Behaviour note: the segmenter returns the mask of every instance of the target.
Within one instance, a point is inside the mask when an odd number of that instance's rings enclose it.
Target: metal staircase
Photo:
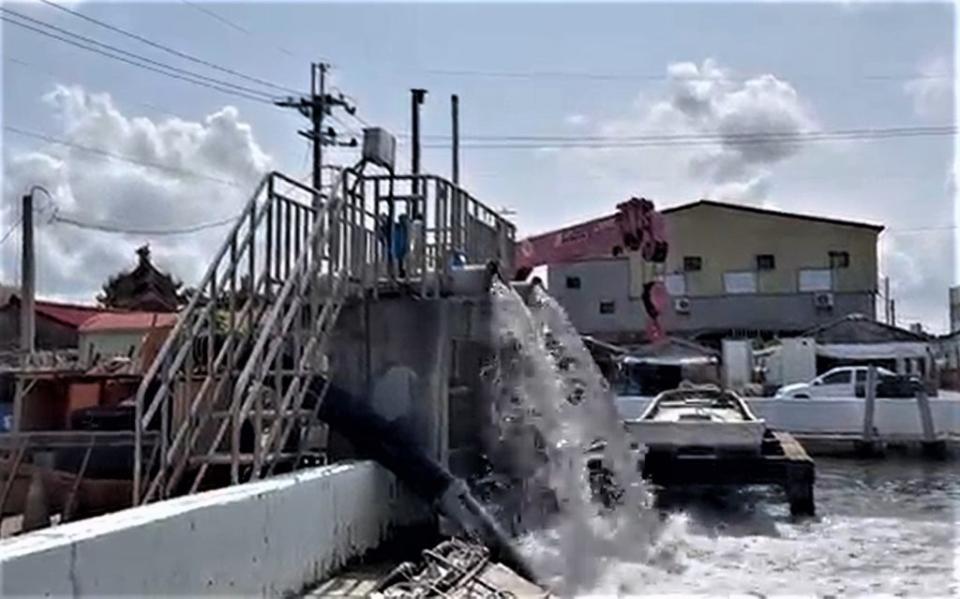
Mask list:
[[[136,397],[134,480],[134,505],[214,486],[267,477],[281,464],[295,468],[306,448],[302,432],[315,426],[314,408],[323,397],[307,397],[307,382],[317,374],[327,375],[327,345],[343,304],[353,296],[377,299],[379,290],[392,287],[424,297],[438,296],[455,254],[465,254],[474,262],[497,260],[510,267],[514,226],[451,183],[430,175],[365,175],[358,169],[343,169],[327,195],[274,171],[264,177],[232,228],[144,378]],[[392,256],[389,223],[399,222],[401,215],[407,219],[410,251],[402,257]]]
[[[134,467],[134,503],[141,503],[183,492],[187,483],[190,493],[199,489],[212,464],[230,464],[232,482],[239,481],[241,463],[250,465],[248,477],[259,476],[264,466],[271,468],[282,457],[273,449],[288,436],[299,413],[286,407],[300,403],[300,384],[289,384],[286,393],[269,392],[263,382],[272,374],[275,381],[298,381],[321,371],[322,361],[316,359],[345,296],[342,261],[336,258],[332,242],[343,214],[343,202],[337,196],[320,201],[314,209],[315,190],[277,172],[264,177],[223,243],[191,299],[142,382],[136,398],[136,445]],[[255,403],[254,446],[241,455],[239,437]],[[148,430],[157,432],[160,440],[151,455],[144,455],[141,439]],[[284,362],[294,359],[297,372],[284,371]],[[193,481],[182,481],[189,470]],[[312,329],[301,325],[305,322],[314,322]]]

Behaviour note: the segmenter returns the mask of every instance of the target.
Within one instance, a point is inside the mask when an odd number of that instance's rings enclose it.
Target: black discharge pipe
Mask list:
[[[489,548],[493,557],[526,578],[535,582],[532,570],[520,554],[511,539],[469,491],[466,484],[424,453],[408,435],[373,411],[368,403],[333,385],[323,394],[327,381],[322,377],[313,377],[308,387],[308,403],[314,403],[318,397],[324,399],[317,408],[318,417],[350,441],[362,457],[375,460],[390,470],[413,491],[440,513],[458,524],[467,535],[479,540]]]

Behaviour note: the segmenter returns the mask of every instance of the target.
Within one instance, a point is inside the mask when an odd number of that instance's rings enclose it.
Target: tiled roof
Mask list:
[[[83,332],[101,331],[144,330],[155,328],[169,328],[174,326],[178,315],[171,313],[149,312],[109,312],[95,315],[81,325],[78,331]]]

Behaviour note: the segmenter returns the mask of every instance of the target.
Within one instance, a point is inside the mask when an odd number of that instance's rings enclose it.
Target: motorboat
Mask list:
[[[744,400],[735,393],[711,385],[683,387],[662,392],[653,399],[639,418],[626,420],[625,425],[634,440],[645,445],[650,452],[664,451],[673,452],[718,453],[724,452],[751,453],[760,453],[766,427],[765,422],[754,415]]]

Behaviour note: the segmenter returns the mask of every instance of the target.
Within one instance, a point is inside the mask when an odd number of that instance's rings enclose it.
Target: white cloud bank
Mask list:
[[[744,144],[744,134],[774,132],[785,136],[817,128],[817,120],[792,85],[770,74],[745,79],[736,76],[711,58],[698,65],[692,62],[675,62],[667,67],[667,94],[655,100],[638,102],[626,117],[604,119],[585,117],[584,122],[596,122],[597,134],[614,138],[625,138],[666,134],[700,137],[678,145],[640,148],[572,151],[567,155],[587,168],[594,178],[644,183],[670,181],[668,198],[692,199],[700,197],[762,204],[770,191],[769,176],[770,168],[794,156],[802,146],[787,139],[769,139]],[[703,143],[703,136],[712,136],[713,143]]]
[[[197,122],[174,119],[159,121],[121,114],[108,94],[89,94],[83,88],[58,86],[44,98],[60,127],[51,134],[75,144],[162,167],[153,168],[106,157],[74,147],[52,143],[24,153],[9,150],[15,135],[8,134],[4,159],[3,203],[0,207],[0,222],[9,227],[19,216],[20,198],[31,185],[42,185],[52,193],[57,210],[88,222],[97,222],[134,229],[163,229],[183,227],[229,217],[238,212],[262,174],[271,167],[272,160],[257,144],[250,125],[242,121],[236,108],[229,105]],[[91,302],[106,278],[135,264],[134,248],[149,242],[156,262],[189,285],[201,275],[227,228],[213,229],[190,235],[159,237],[98,232],[49,221],[52,209],[44,195],[37,195],[37,242],[38,294]],[[18,233],[3,246],[1,279],[8,283],[16,282]],[[209,180],[181,172],[201,173]],[[237,182],[232,187],[214,180]]]

